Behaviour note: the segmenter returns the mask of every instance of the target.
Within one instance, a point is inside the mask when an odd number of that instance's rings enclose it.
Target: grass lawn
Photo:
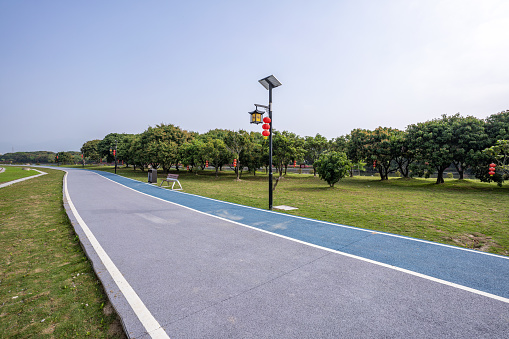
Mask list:
[[[120,323],[79,243],[78,239],[68,219],[62,204],[62,181],[64,173],[57,170],[43,169],[49,174],[0,189],[0,338],[30,338],[41,337],[60,338],[83,337],[100,338],[123,337],[123,333]],[[34,171],[21,171],[31,175],[38,173]],[[7,167],[8,171],[16,169]]]
[[[0,173],[0,184],[14,180],[20,179],[26,177],[33,176],[38,174],[40,173],[33,170],[23,170],[23,168],[28,168],[26,167],[21,167],[1,166],[0,164],[0,167],[6,168],[4,172]]]
[[[482,183],[477,180],[464,180],[446,179],[445,184],[435,185],[435,179],[392,179],[383,182],[375,177],[356,177],[342,179],[333,189],[317,177],[307,174],[288,174],[286,178],[280,181],[274,194],[274,205],[289,205],[299,209],[285,213],[352,226],[397,234],[509,256],[509,186],[499,187],[495,184]],[[232,171],[224,171],[216,180],[213,170],[200,171],[198,176],[183,170],[173,172],[180,174],[179,178],[186,192],[230,202],[266,209],[268,208],[268,176],[260,172],[255,175],[244,173],[240,182],[235,181]],[[147,181],[148,173],[138,170],[119,168],[116,173],[142,181]],[[93,169],[113,171],[113,169],[105,166],[100,166]],[[159,179],[165,175],[159,172]]]

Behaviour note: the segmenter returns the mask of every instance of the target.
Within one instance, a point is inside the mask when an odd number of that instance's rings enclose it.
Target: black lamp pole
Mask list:
[[[269,210],[272,210],[273,206],[273,188],[272,190],[273,180],[272,166],[273,162],[272,157],[273,152],[272,133],[272,90],[273,86],[269,81],[269,110],[270,126],[269,133],[270,131],[269,138]]]
[[[269,135],[269,210],[272,210],[273,206],[273,183],[272,162],[273,144],[272,139],[273,127],[272,129],[273,124],[272,119],[272,89],[281,86],[281,82],[272,75],[271,75],[258,81],[269,91],[269,101],[268,110],[270,121],[269,126],[270,124]]]
[[[115,175],[117,172],[117,140],[115,140],[115,156],[114,154],[115,162]]]

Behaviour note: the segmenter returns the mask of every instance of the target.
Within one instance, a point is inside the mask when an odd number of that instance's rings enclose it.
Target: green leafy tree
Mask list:
[[[484,128],[485,122],[472,116],[462,117],[458,114],[446,118],[451,126],[452,135],[451,146],[451,150],[453,154],[453,164],[458,172],[460,177],[459,179],[463,179],[465,169],[470,165],[474,164],[480,152],[485,148],[489,146],[489,139]]]
[[[329,148],[329,143],[327,139],[319,134],[314,137],[310,136],[305,137],[304,145],[303,145],[305,152],[305,158],[309,163],[313,164],[320,156],[323,153]],[[317,167],[313,166],[314,172],[314,176],[316,176],[316,168]]]
[[[113,152],[110,151],[110,149],[114,149],[116,144],[123,138],[123,134],[115,133],[111,133],[107,135],[97,144],[97,151],[102,159],[106,157],[106,161],[108,162],[112,162],[114,161],[114,157]]]
[[[304,147],[304,140],[298,136],[294,133],[286,131],[281,132],[273,130],[273,162],[279,174],[278,181],[283,175],[283,169],[285,174],[289,163],[303,158],[305,152]]]
[[[86,160],[88,159],[89,161],[96,162],[100,162],[101,158],[101,157],[98,150],[98,146],[101,141],[102,140],[95,139],[97,140],[91,140],[84,143],[80,150],[84,156]]]
[[[483,151],[483,153],[490,157],[496,165],[496,173],[493,177],[487,176],[485,181],[490,181],[492,180],[498,183],[499,186],[502,186],[502,184],[505,180],[509,179],[509,140],[498,140],[495,145],[488,148]],[[488,170],[488,165],[484,165],[487,172]]]
[[[56,161],[54,162],[58,162],[60,164],[70,164],[74,163],[73,158],[74,160],[73,154],[69,152],[58,152],[55,156]],[[57,157],[58,155],[58,159]]]
[[[416,154],[421,164],[425,164],[429,171],[437,170],[437,184],[444,183],[443,173],[452,163],[454,159],[453,136],[452,125],[446,115],[443,115],[441,119],[436,119],[429,121],[415,124],[408,126],[407,130],[408,134],[409,146]]]
[[[207,157],[205,145],[206,145],[202,140],[198,139],[194,139],[190,141],[183,144],[179,151],[181,154],[182,162],[186,165],[190,166],[190,170],[197,175],[200,167],[204,166]]]
[[[334,187],[334,184],[338,182],[347,175],[351,167],[351,163],[344,152],[340,152],[330,151],[332,152],[323,153],[317,161],[315,162],[316,164],[317,171],[321,180],[325,180],[329,185],[330,187]]]
[[[374,162],[382,180],[388,180],[389,173],[396,171],[397,167],[393,166],[395,159],[401,155],[401,149],[399,143],[397,142],[398,138],[405,133],[396,129],[384,127],[379,127],[372,131],[368,131],[364,130],[365,136],[363,137],[364,143],[361,153],[365,159],[366,159],[370,162]]]
[[[494,114],[488,117],[485,122],[485,129],[486,133],[490,139],[490,145],[494,145],[498,140],[509,140],[509,110]]]
[[[242,152],[247,148],[251,140],[248,133],[244,130],[239,130],[238,132],[234,131],[227,131],[227,132],[224,138],[224,142],[226,147],[237,160],[237,165],[234,169],[237,176],[237,180],[240,180],[240,173],[239,169],[242,165],[240,161],[240,157]]]
[[[253,172],[253,176],[256,174],[256,170],[264,165],[263,146],[264,140],[260,133],[254,132],[249,132],[249,140],[250,140],[240,158],[242,163],[247,167],[249,172]]]

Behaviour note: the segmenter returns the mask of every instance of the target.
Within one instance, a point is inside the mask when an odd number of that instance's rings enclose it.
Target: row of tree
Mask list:
[[[50,151],[35,151],[31,152],[17,152],[7,153],[0,156],[0,163],[27,164],[25,163],[42,164],[54,163],[65,164],[75,164],[81,162],[81,153],[73,151],[55,153]]]
[[[379,127],[374,130],[356,129],[349,134],[329,140],[321,135],[302,137],[287,131],[273,131],[273,164],[281,177],[293,161],[302,164],[315,164],[322,154],[329,152],[344,153],[349,161],[350,174],[363,170],[365,165],[372,166],[378,172],[382,180],[388,179],[389,174],[398,171],[402,177],[437,175],[437,183],[443,183],[444,170],[454,165],[462,180],[467,170],[483,181],[495,181],[501,184],[509,175],[506,162],[509,151],[504,140],[509,140],[509,110],[482,119],[458,114],[410,125],[404,131],[387,127]],[[149,166],[167,171],[172,167],[188,166],[190,171],[204,169],[207,163],[215,168],[217,174],[225,165],[234,168],[239,179],[243,168],[255,174],[257,169],[269,167],[268,142],[259,133],[216,129],[203,134],[187,131],[173,125],[160,124],[139,134],[108,134],[104,139],[87,141],[81,149],[86,160],[98,162],[105,158],[109,163],[114,160],[113,150],[115,149],[117,160],[142,170]],[[499,166],[495,176],[488,175],[488,164],[495,161]],[[232,167],[233,159],[237,159],[237,166]]]

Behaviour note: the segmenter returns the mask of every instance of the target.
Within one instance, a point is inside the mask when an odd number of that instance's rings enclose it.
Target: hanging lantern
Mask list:
[[[258,124],[262,123],[262,117],[265,112],[257,109],[253,110],[255,111],[249,112],[247,112],[251,115],[250,122],[252,124]]]
[[[116,150],[113,150],[113,156],[116,156]]]
[[[268,117],[264,117],[263,120],[263,122],[269,124],[271,121],[272,120]]]
[[[294,160],[293,165],[294,169],[296,166],[296,161]]]
[[[237,167],[237,159],[234,159],[233,162],[233,167]]]
[[[489,175],[492,176],[496,173],[495,172],[496,164],[492,163],[489,166]]]
[[[267,124],[263,124],[262,127],[264,130],[269,130],[270,129],[270,125],[266,123]]]
[[[262,133],[262,134],[266,139],[270,134],[269,130],[264,130]]]
[[[205,164],[208,169],[209,165],[208,159]]]
[[[376,167],[376,162],[378,161],[374,160],[373,163],[373,169],[377,168]]]

